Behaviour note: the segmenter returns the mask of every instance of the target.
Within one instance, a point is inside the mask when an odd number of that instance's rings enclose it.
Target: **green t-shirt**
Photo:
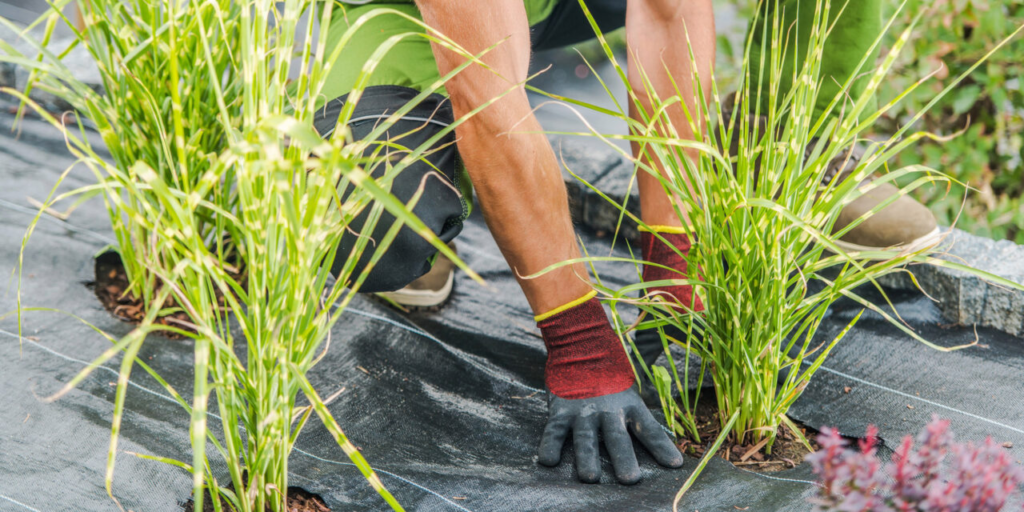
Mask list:
[[[330,52],[339,45],[344,35],[352,25],[362,22],[347,42],[339,58],[331,67],[324,93],[326,101],[350,92],[372,58],[376,62],[366,80],[366,85],[398,85],[421,91],[438,81],[440,77],[429,41],[423,36],[425,29],[416,22],[422,18],[413,0],[341,0],[340,4],[335,4],[326,47]],[[559,0],[524,0],[529,24],[533,26],[549,17]],[[443,88],[437,92],[446,94]]]

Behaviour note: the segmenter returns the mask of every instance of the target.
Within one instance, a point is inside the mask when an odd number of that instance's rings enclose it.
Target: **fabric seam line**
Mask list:
[[[86,228],[79,227],[66,221],[56,218],[44,213],[40,218],[59,225],[73,232],[88,235],[95,238],[104,243],[115,245],[117,241],[99,233],[93,231]],[[4,207],[11,210],[34,216],[40,212],[12,203],[6,200],[0,199],[0,206]]]
[[[0,493],[0,499],[3,499],[14,504],[22,507],[33,512],[42,512],[26,504],[20,502],[14,499]]]
[[[886,391],[888,391],[903,397],[915,400],[937,407],[961,414],[1017,433],[1024,434],[1024,430],[1018,429],[978,415],[935,402],[884,386],[850,375],[834,370],[824,366],[820,366],[819,368],[833,374]],[[804,365],[809,365],[809,361],[804,361]]]

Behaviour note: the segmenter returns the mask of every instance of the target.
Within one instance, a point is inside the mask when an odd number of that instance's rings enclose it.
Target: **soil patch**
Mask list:
[[[755,443],[748,442],[743,445],[738,445],[728,439],[722,444],[715,456],[727,460],[740,468],[756,472],[777,472],[793,468],[802,463],[805,457],[811,453],[788,427],[784,425],[780,427],[770,455],[765,453],[765,447],[757,447]],[[703,444],[694,443],[691,438],[681,438],[678,446],[684,454],[701,458],[717,438],[721,431],[720,423],[717,416],[718,409],[713,396],[703,393],[696,407],[696,425]],[[795,422],[814,450],[821,449],[815,438],[817,431]]]
[[[288,492],[286,512],[331,512],[321,497],[297,487],[289,487]],[[214,512],[215,510],[209,495],[206,496],[203,507],[203,512]],[[184,512],[195,512],[194,507],[194,503],[191,499],[183,505]],[[226,501],[222,501],[222,511],[233,511]],[[265,510],[269,512],[271,509],[268,505]]]
[[[119,254],[113,251],[106,251],[95,258],[95,281],[88,283],[105,309],[118,319],[133,324],[139,324],[146,314],[143,298],[125,292],[130,284]],[[189,317],[184,311],[179,310],[156,318],[155,323],[174,327],[188,331],[195,332],[190,326]],[[177,309],[178,306],[173,296],[167,299],[162,309]],[[162,332],[163,336],[172,339],[180,339],[184,337],[171,332]],[[231,276],[244,285],[244,272]],[[223,298],[218,296],[218,301],[223,304]]]

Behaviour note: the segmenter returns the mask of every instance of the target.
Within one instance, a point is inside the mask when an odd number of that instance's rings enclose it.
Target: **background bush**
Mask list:
[[[897,167],[918,162],[946,172],[977,190],[969,193],[957,227],[977,234],[1024,243],[1024,136],[1024,99],[1019,78],[1024,70],[1024,40],[1018,38],[987,61],[952,94],[942,100],[923,120],[925,130],[945,134],[966,130],[962,135],[948,142],[923,144],[920,151],[906,152],[897,158]],[[897,106],[877,129],[883,132],[891,131],[910,114],[918,111],[950,80],[961,73],[1024,22],[1024,0],[911,0],[898,23],[905,24],[922,9],[929,9],[887,86],[891,88],[887,93],[904,89],[912,81],[935,71],[936,76]],[[948,225],[955,219],[963,203],[963,187],[954,187],[948,195],[942,188],[923,187],[918,193],[919,198],[932,209],[941,223]]]

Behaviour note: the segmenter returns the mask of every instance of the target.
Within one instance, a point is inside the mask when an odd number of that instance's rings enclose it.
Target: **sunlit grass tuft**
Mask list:
[[[687,265],[699,273],[677,279],[632,285],[616,290],[597,284],[613,309],[619,330],[658,329],[670,367],[648,369],[642,360],[636,370],[655,385],[672,430],[702,443],[696,424],[697,399],[687,382],[712,383],[723,438],[743,446],[763,442],[769,454],[782,425],[801,435],[786,415],[831,351],[856,324],[859,314],[831,340],[816,337],[830,305],[845,297],[878,314],[915,339],[937,350],[950,351],[966,347],[941,347],[922,338],[901,320],[877,280],[885,275],[907,271],[907,263],[922,263],[963,269],[1003,286],[1024,289],[1005,279],[931,256],[931,248],[846,252],[834,242],[896,199],[926,184],[952,182],[952,178],[922,165],[890,170],[886,162],[931,134],[910,132],[916,117],[886,142],[873,141],[866,137],[874,122],[920,82],[875,112],[868,108],[915,26],[906,27],[879,66],[865,58],[823,115],[814,116],[820,88],[824,44],[832,27],[825,21],[835,18],[830,2],[818,1],[806,58],[790,77],[783,74],[783,61],[794,58],[783,37],[792,27],[780,27],[784,15],[776,9],[772,18],[753,22],[773,24],[774,39],[759,42],[772,51],[756,77],[747,52],[738,103],[767,121],[762,126],[737,108],[728,118],[712,77],[693,77],[713,80],[710,98],[697,87],[695,98],[683,97],[678,88],[673,97],[659,97],[645,76],[643,90],[631,90],[629,100],[642,114],[643,121],[632,120],[624,108],[607,109],[561,97],[551,97],[621,119],[631,128],[628,136],[582,132],[561,135],[596,136],[634,163],[637,172],[657,176],[665,192],[676,199],[676,212],[694,242]],[[834,229],[841,210],[879,184],[914,177],[892,197],[841,230]],[[645,286],[693,285],[707,310],[697,315],[660,297],[644,295]],[[823,182],[830,161],[847,153],[857,143],[868,149],[848,178]],[[666,112],[682,104],[695,140],[682,139]],[[599,39],[621,80],[628,83],[625,69],[600,33]],[[642,315],[630,326],[618,312],[625,304],[637,305]],[[635,158],[610,142],[616,139],[639,143],[641,158]],[[867,76],[867,89],[859,99],[848,96],[855,77]],[[588,183],[590,188],[616,205],[623,216],[644,227],[642,220]],[[878,291],[887,304],[876,305],[862,296],[863,285]],[[619,258],[585,258],[639,265],[648,262]],[[770,91],[768,103],[761,104],[755,91],[762,87]],[[669,346],[681,347],[685,360],[673,359]],[[785,96],[778,94],[783,81],[794,84]],[[691,361],[699,361],[699,375],[690,376]],[[648,162],[663,164],[665,177]],[[873,184],[863,184],[865,178],[879,174]],[[943,94],[957,86],[958,80],[948,85]]]

